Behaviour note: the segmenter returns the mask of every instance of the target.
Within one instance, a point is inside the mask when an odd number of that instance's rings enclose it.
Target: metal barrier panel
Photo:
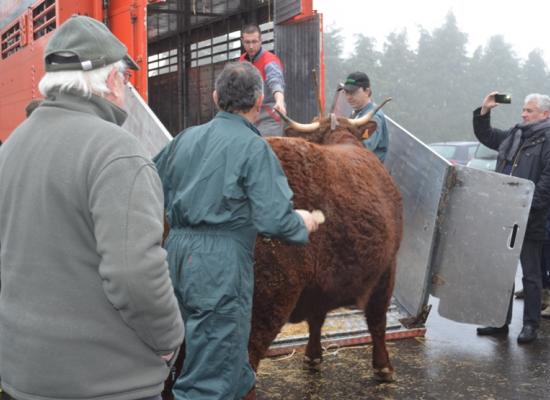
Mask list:
[[[452,166],[452,177],[445,188],[442,217],[438,222],[438,240],[432,263],[432,294],[440,299],[438,313],[442,316],[456,321],[481,325],[500,326],[504,324],[512,290],[528,217],[534,186],[531,181],[501,174],[474,169],[463,166]]]
[[[126,104],[125,108],[128,113],[128,118],[122,126],[136,137],[148,152],[151,158],[158,154],[172,138],[170,134],[142,98],[135,88],[128,84],[126,91]]]
[[[385,161],[385,165],[400,189],[403,200],[404,222],[404,234],[398,256],[396,285],[394,291],[394,296],[397,302],[411,315],[418,315],[427,302],[430,286],[430,267],[432,250],[436,239],[436,231],[442,191],[451,167],[449,163],[429,149],[426,145],[389,118],[386,118],[390,139],[389,150]]]
[[[390,136],[390,149],[385,164],[400,188],[403,197],[404,215],[404,235],[398,258],[396,286],[393,293],[396,300],[411,315],[418,315],[426,303],[430,294],[440,298],[438,312],[441,316],[460,322],[484,325],[501,326],[505,320],[535,184],[528,180],[451,164],[434,153],[425,145],[389,118],[387,119]]]

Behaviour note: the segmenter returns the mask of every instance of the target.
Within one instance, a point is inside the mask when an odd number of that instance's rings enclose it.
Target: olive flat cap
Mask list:
[[[73,70],[92,70],[106,66],[122,60],[132,69],[136,70],[140,68],[128,54],[127,48],[104,24],[97,20],[86,16],[73,15],[60,26],[54,33],[46,46],[44,56],[45,68],[46,72]]]

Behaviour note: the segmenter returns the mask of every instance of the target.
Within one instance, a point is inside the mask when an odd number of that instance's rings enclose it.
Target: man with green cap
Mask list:
[[[317,223],[308,211],[292,209],[292,194],[281,166],[271,148],[253,124],[259,115],[263,99],[263,85],[261,75],[253,65],[247,62],[227,64],[215,82],[214,101],[220,110],[213,120],[203,125],[190,128],[177,136],[155,159],[164,187],[167,219],[171,228],[166,244],[171,275],[184,319],[186,331],[184,368],[173,389],[176,399],[226,400],[253,399],[255,376],[248,361],[247,349],[251,323],[254,245],[258,233],[300,244],[308,243],[308,233],[317,229]]]
[[[0,150],[0,376],[4,397],[20,400],[99,399],[120,400],[159,399],[175,353],[183,340],[183,325],[169,275],[165,252],[161,246],[163,226],[163,198],[161,182],[153,164],[135,137],[120,127],[127,115],[123,108],[127,68],[138,68],[128,55],[126,47],[100,22],[84,16],[73,16],[59,27],[50,39],[45,50],[45,75],[38,86],[45,99],[12,134]]]
[[[352,72],[346,79],[343,86],[343,90],[347,101],[353,109],[353,111],[350,117],[354,119],[360,118],[376,108],[376,104],[372,101],[372,91],[369,78],[365,72]],[[388,150],[389,140],[389,136],[386,123],[385,116],[382,110],[378,110],[372,118],[377,124],[377,128],[367,139],[363,140],[364,147],[370,150],[379,158],[381,162],[384,162]]]

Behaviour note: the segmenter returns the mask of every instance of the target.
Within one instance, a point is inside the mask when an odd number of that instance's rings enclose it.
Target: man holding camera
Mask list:
[[[540,267],[543,241],[545,237],[545,223],[550,207],[550,97],[542,94],[529,94],[525,99],[521,115],[522,122],[507,130],[494,129],[490,123],[490,111],[500,103],[510,103],[510,97],[500,95],[495,91],[486,96],[481,107],[474,111],[473,120],[474,133],[481,143],[498,152],[496,171],[502,173],[530,180],[536,184],[520,258],[523,272],[524,302],[523,327],[517,339],[518,343],[529,343],[536,339],[540,321],[542,282]],[[506,324],[501,327],[486,327],[477,329],[478,335],[488,335],[507,334],[512,312],[512,297],[511,297]]]

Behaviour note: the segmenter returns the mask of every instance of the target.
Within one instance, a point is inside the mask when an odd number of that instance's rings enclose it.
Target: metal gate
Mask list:
[[[405,224],[404,238],[399,255],[397,279],[394,297],[413,315],[420,313],[427,301],[428,293],[439,298],[438,314],[455,321],[481,325],[500,326],[504,324],[528,217],[534,186],[531,181],[501,174],[452,165],[435,153],[388,117],[388,125],[390,133],[390,149],[385,164],[400,187],[404,202]]]
[[[211,97],[215,79],[227,61],[236,61],[241,54],[240,29],[247,23],[258,23],[262,31],[263,47],[278,54],[285,65],[285,79],[288,92],[286,98],[289,111],[309,120],[316,114],[315,101],[316,97],[313,91],[304,91],[303,85],[309,82],[312,89],[311,70],[315,68],[319,69],[320,57],[319,45],[320,41],[319,16],[310,21],[306,20],[296,23],[287,21],[302,10],[300,0],[203,0],[166,0],[168,1],[148,6],[148,51],[149,105],[173,136],[186,127],[206,122],[212,118],[217,111]],[[304,44],[297,46],[295,34],[310,41],[308,57],[304,57]],[[273,24],[273,15],[277,15],[285,25]]]

